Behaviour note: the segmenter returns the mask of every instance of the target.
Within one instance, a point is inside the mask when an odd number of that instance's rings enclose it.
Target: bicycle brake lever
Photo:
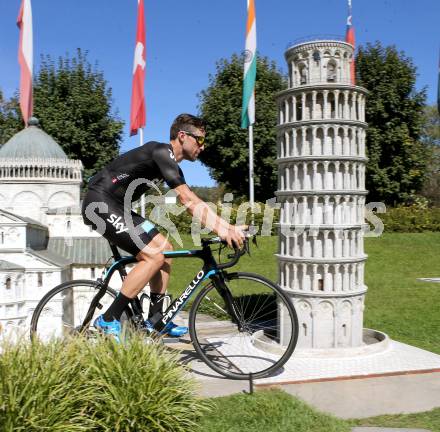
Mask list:
[[[250,250],[249,241],[246,241],[245,244],[245,251],[250,257],[251,255]]]
[[[237,253],[239,253],[239,257],[240,256],[244,255],[247,251],[247,242],[245,242],[243,249],[239,249],[237,248],[233,254],[229,254],[226,256],[230,259],[231,259],[235,258]]]

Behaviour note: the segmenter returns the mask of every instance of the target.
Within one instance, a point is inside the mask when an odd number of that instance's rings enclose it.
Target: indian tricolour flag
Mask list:
[[[255,92],[256,70],[256,28],[255,5],[254,0],[247,0],[247,6],[248,12],[246,36],[244,72],[243,93],[243,100],[241,120],[241,127],[246,128],[255,122]]]

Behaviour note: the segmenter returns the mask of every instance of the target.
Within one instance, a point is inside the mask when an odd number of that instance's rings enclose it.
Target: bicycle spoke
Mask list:
[[[211,300],[207,295],[206,299],[212,302],[211,303],[211,304],[224,313],[227,314],[227,311],[224,309],[213,300]]]
[[[266,303],[268,298],[268,297],[267,295],[266,299],[261,308],[256,311],[255,310],[256,306],[255,304],[254,309],[251,315],[248,319],[249,321],[253,321],[254,318],[257,314],[262,308]],[[258,315],[259,317],[261,316],[259,315]]]
[[[44,340],[82,333],[86,334],[95,332],[89,332],[97,316],[102,313],[100,308],[96,308],[85,328],[82,328],[92,300],[98,292],[99,286],[93,281],[73,281],[69,283],[62,284],[51,291],[41,300],[34,313],[32,320],[32,335]],[[99,303],[106,309],[112,302],[116,293],[112,291],[107,290]]]
[[[191,310],[192,337],[193,343],[196,349],[208,365],[218,372],[228,377],[244,379],[251,373],[256,377],[265,376],[269,373],[273,372],[288,359],[296,344],[297,330],[297,319],[293,308],[281,291],[272,284],[263,280],[257,276],[244,274],[235,274],[225,281],[226,287],[229,291],[234,309],[238,319],[238,326],[234,324],[228,311],[231,305],[226,305],[225,300],[228,296],[218,296],[214,287],[205,289],[195,301],[195,311]],[[207,352],[211,353],[214,345],[216,355],[206,355]],[[236,370],[231,370],[229,363],[233,364]],[[281,309],[286,312],[280,313]]]

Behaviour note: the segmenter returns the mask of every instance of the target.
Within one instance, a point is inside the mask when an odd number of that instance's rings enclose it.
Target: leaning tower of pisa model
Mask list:
[[[367,288],[364,284],[364,265],[366,258],[363,248],[363,234],[365,191],[365,98],[367,91],[350,83],[350,62],[353,56],[353,46],[340,40],[320,40],[299,43],[288,48],[285,54],[289,70],[288,89],[278,95],[279,117],[278,132],[278,200],[281,204],[279,232],[279,284],[290,294],[298,313],[299,323],[298,347],[304,349],[357,348],[362,345],[364,299]]]

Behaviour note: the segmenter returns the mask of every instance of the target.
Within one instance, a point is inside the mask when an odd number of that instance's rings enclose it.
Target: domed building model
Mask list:
[[[32,313],[36,305],[46,292],[61,282],[72,279],[94,279],[98,277],[111,254],[106,240],[83,223],[80,211],[80,190],[83,166],[80,160],[69,159],[61,147],[47,134],[40,127],[37,119],[31,117],[28,127],[16,134],[0,148],[0,333],[5,330],[18,328],[22,331],[29,324]],[[120,284],[120,280],[116,280],[116,288]]]
[[[79,202],[80,185],[82,181],[82,171],[83,167],[81,161],[68,159],[61,147],[47,134],[39,128],[38,119],[33,118],[29,119],[29,126],[15,135],[5,144],[0,149],[0,196],[1,208],[26,217],[30,217],[42,223],[46,222],[46,210],[69,206],[76,206]]]

